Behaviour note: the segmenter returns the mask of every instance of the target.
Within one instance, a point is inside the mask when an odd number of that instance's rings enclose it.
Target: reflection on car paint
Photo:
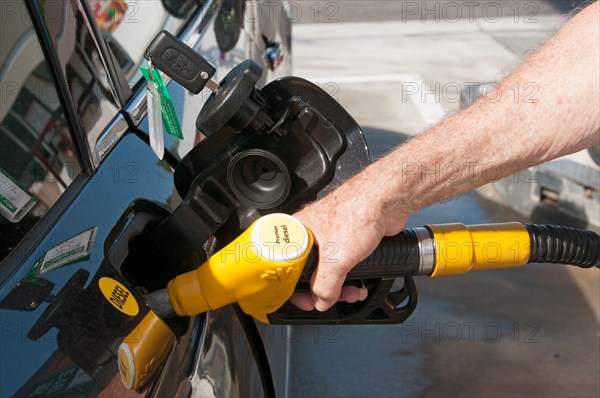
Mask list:
[[[99,387],[105,387],[118,371],[116,353],[123,336],[129,333],[147,312],[147,308],[139,306],[138,302],[143,302],[140,296],[123,286],[117,279],[126,283],[113,267],[104,261],[89,283],[90,272],[84,269],[78,269],[56,295],[49,294],[41,300],[49,305],[29,330],[26,336],[28,340],[37,341],[41,339],[54,327],[58,330],[56,339],[59,350],[74,363],[87,373]],[[27,309],[13,305],[37,300],[41,297],[29,297],[37,292],[29,288],[30,283],[19,283],[0,304],[0,308],[23,311]],[[120,309],[112,296],[114,290],[110,293],[113,300],[105,299],[103,287],[107,287],[119,287],[127,293],[127,298],[132,297],[128,306]],[[35,284],[39,284],[42,278],[36,278]],[[122,300],[123,295],[115,297]]]

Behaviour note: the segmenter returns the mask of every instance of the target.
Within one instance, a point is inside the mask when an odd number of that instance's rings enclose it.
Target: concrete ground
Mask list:
[[[290,396],[421,397],[496,397],[515,396],[600,397],[600,272],[563,266],[535,265],[521,269],[477,273],[437,280],[423,278],[416,281],[420,292],[418,309],[405,324],[379,327],[305,327],[293,329],[294,337]],[[347,108],[363,128],[374,158],[382,155],[401,142],[459,108],[460,91],[468,84],[499,80],[533,48],[544,41],[566,20],[565,13],[581,2],[563,1],[478,2],[338,1],[296,2],[302,11],[293,29],[294,74],[317,82]],[[410,226],[448,222],[478,223],[531,220],[490,199],[496,193],[488,187],[414,214]],[[549,213],[554,223],[570,223],[558,214]]]

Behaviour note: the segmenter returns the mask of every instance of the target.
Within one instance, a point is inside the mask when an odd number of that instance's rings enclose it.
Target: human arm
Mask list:
[[[312,230],[321,251],[321,260],[311,282],[313,297],[296,296],[293,301],[303,309],[327,309],[339,299],[353,301],[365,297],[365,292],[354,288],[345,289],[340,297],[342,284],[348,271],[373,251],[383,236],[398,234],[405,225],[410,213],[434,203],[465,192],[489,182],[511,175],[517,171],[596,144],[600,141],[600,77],[599,3],[595,2],[570,20],[556,35],[518,67],[493,90],[469,108],[446,119],[425,133],[411,140],[348,181],[322,200],[308,206],[296,215]],[[527,83],[538,89],[537,102],[526,97],[531,91],[510,89],[515,86],[523,88]]]

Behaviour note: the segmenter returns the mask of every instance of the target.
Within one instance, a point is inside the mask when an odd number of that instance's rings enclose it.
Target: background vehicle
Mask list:
[[[1,64],[2,90],[0,140],[3,215],[0,219],[0,302],[1,335],[0,396],[176,396],[188,396],[194,391],[202,396],[271,395],[285,384],[285,353],[274,343],[263,344],[255,326],[244,322],[232,307],[180,322],[177,344],[158,378],[138,394],[124,389],[119,379],[116,358],[117,347],[135,318],[118,310],[103,295],[98,283],[101,278],[117,278],[118,272],[106,261],[105,254],[110,242],[110,232],[133,201],[143,199],[171,211],[180,200],[173,187],[173,165],[201,139],[194,127],[195,118],[207,95],[190,96],[182,87],[171,85],[170,90],[186,138],[181,141],[165,135],[166,160],[158,160],[148,145],[144,81],[138,68],[146,63],[142,52],[162,28],[176,34],[217,66],[217,80],[248,56],[264,65],[266,47],[277,43],[284,62],[272,71],[265,65],[264,82],[290,73],[290,28],[283,4],[273,3],[268,7],[253,1],[114,1],[39,2],[17,1],[1,2]],[[264,349],[268,351],[275,377],[271,376]]]

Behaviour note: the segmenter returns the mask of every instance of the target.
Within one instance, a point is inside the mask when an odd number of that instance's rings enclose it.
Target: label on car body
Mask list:
[[[61,267],[81,261],[89,257],[95,239],[97,228],[93,227],[69,239],[47,251],[36,263],[28,274],[27,279],[35,277]]]
[[[13,223],[19,222],[36,203],[36,199],[23,189],[14,181],[0,168],[0,213],[8,220]]]
[[[104,296],[111,304],[115,308],[126,315],[133,316],[137,315],[139,312],[139,307],[137,302],[129,290],[121,283],[109,277],[102,277],[98,282],[100,290]]]

